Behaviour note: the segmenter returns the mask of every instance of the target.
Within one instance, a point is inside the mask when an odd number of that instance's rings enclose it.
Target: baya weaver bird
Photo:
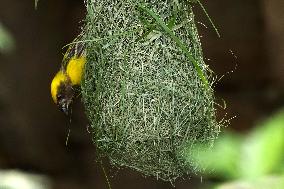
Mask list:
[[[54,102],[59,108],[63,112],[68,115],[70,111],[69,108],[73,100],[75,93],[74,87],[80,86],[84,71],[84,66],[86,62],[86,53],[85,48],[83,43],[75,43],[70,46],[65,54],[63,59],[61,68],[54,77],[51,83],[51,95]]]

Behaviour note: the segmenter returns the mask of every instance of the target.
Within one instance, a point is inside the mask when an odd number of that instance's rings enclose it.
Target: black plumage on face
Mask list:
[[[73,89],[70,81],[66,81],[68,82],[61,82],[59,86],[58,87],[58,92],[56,97],[57,99],[57,105],[61,111],[68,115],[70,111],[69,108],[73,100],[74,96],[74,91]]]

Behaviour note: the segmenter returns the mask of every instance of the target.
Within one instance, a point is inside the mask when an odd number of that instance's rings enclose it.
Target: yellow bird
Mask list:
[[[63,112],[68,115],[69,113],[69,108],[73,100],[75,94],[74,87],[80,85],[84,71],[84,66],[86,62],[86,53],[83,45],[79,43],[76,43],[76,44],[70,47],[69,48],[64,56],[63,61],[62,67],[61,68],[54,77],[51,83],[51,95],[54,102],[59,108]]]

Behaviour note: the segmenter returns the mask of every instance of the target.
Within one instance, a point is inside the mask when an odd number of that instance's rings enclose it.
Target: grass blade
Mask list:
[[[197,62],[193,57],[189,51],[185,44],[182,43],[182,42],[169,28],[160,18],[160,17],[151,10],[141,4],[138,4],[138,8],[144,12],[148,15],[152,17],[163,30],[173,39],[183,52],[193,65],[196,70],[198,74],[198,75],[203,82],[205,86],[206,89],[210,88],[209,87],[208,81],[204,75],[200,67]]]

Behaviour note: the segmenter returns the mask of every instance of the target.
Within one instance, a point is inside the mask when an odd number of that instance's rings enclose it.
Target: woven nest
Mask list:
[[[82,84],[82,97],[91,126],[94,142],[100,154],[108,157],[111,163],[118,167],[129,167],[147,175],[153,176],[163,180],[171,181],[185,174],[195,171],[196,165],[188,158],[184,158],[184,154],[198,143],[211,145],[218,134],[220,126],[215,117],[214,100],[212,85],[212,74],[204,63],[200,42],[195,24],[190,1],[182,0],[138,0],[134,1],[128,0],[99,0],[94,2],[86,0],[87,10],[86,24],[84,28],[84,38],[87,48],[87,64],[85,70],[84,80]],[[196,69],[177,43],[168,35],[164,31],[154,19],[136,7],[141,3],[157,14],[160,18],[186,46],[191,55],[195,59],[208,82],[207,89]]]

